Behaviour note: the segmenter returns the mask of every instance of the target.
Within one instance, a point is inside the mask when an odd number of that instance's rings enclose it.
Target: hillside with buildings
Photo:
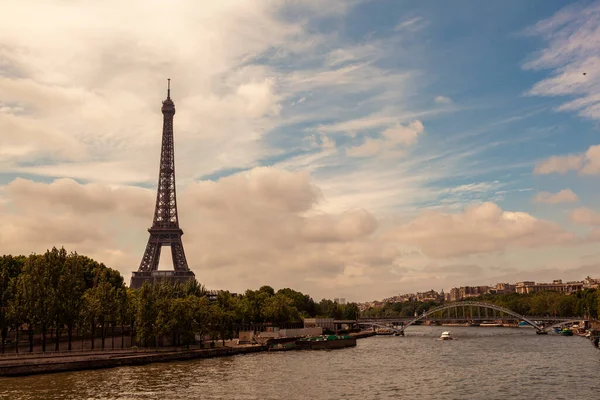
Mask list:
[[[359,310],[365,311],[371,308],[380,308],[390,304],[411,302],[430,303],[452,302],[481,297],[485,295],[499,295],[515,293],[523,295],[536,293],[545,291],[562,293],[566,295],[588,289],[596,289],[600,288],[600,278],[592,278],[588,276],[584,280],[580,281],[563,282],[562,279],[553,280],[552,283],[537,283],[533,281],[525,281],[514,283],[498,283],[493,286],[469,286],[453,287],[445,293],[443,289],[439,292],[432,290],[421,292],[398,295],[380,300],[376,300],[359,304]]]

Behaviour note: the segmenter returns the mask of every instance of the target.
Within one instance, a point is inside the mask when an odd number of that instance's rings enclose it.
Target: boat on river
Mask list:
[[[491,322],[484,322],[479,325],[481,327],[502,327],[502,325],[501,323]]]
[[[525,321],[521,321],[518,325],[519,328],[535,328],[529,322]]]
[[[312,350],[331,349],[336,349],[356,346],[356,338],[348,335],[341,336],[333,335],[321,335],[319,336],[296,339],[296,349],[308,349]]]
[[[455,340],[455,338],[450,335],[452,334],[448,331],[444,331],[438,339],[439,340]]]
[[[573,336],[573,332],[572,330],[568,328],[565,328],[560,331],[560,335],[567,336]]]

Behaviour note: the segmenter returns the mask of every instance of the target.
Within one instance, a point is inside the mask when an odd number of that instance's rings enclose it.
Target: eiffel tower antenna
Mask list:
[[[148,229],[150,236],[144,254],[137,272],[133,272],[130,287],[135,288],[141,287],[145,281],[151,281],[158,278],[169,279],[182,282],[195,278],[194,273],[189,269],[186,258],[181,238],[183,232],[179,226],[176,195],[174,153],[173,122],[176,107],[170,97],[170,78],[168,80],[167,98],[162,102],[163,126],[160,165],[156,201],[152,227]],[[171,250],[173,263],[173,271],[158,271],[162,246],[169,246]]]

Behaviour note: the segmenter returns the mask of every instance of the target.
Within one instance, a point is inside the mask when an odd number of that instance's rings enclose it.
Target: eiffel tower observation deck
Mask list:
[[[130,287],[139,289],[145,281],[153,281],[157,279],[169,279],[184,282],[195,277],[194,273],[189,269],[186,258],[181,238],[183,232],[179,226],[176,196],[173,127],[173,121],[176,107],[170,97],[170,78],[168,84],[167,98],[162,102],[163,124],[161,155],[156,203],[152,227],[148,229],[150,236],[144,254],[137,272],[133,272]],[[158,270],[162,246],[169,246],[171,251],[173,263],[173,270]]]

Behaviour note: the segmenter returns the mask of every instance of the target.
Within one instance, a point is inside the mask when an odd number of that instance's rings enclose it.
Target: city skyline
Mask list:
[[[540,291],[556,291],[569,294],[585,289],[596,289],[600,288],[600,279],[587,276],[583,279],[571,281],[565,281],[562,279],[553,279],[552,282],[543,282],[532,280],[527,280],[519,282],[498,282],[494,284],[464,285],[440,290],[431,289],[421,292],[415,292],[401,293],[397,295],[380,299],[372,299],[358,304],[364,308],[368,305],[370,306],[375,303],[390,303],[412,301],[419,301],[423,302],[430,301],[457,301],[479,296],[485,294],[499,294],[514,293],[525,294],[534,293]]]
[[[5,222],[0,241],[3,254],[28,254],[59,246],[87,255],[128,276],[137,268],[148,238],[147,228],[154,209],[162,124],[160,110],[167,78],[172,78],[172,94],[178,110],[174,130],[180,226],[184,230],[188,265],[206,288],[240,292],[265,285],[294,288],[316,298],[342,298],[357,302],[404,292],[489,282],[545,281],[582,279],[600,269],[600,188],[599,90],[600,4],[592,1],[468,2],[421,4],[405,1],[332,0],[325,3],[314,0],[295,1],[276,6],[267,1],[227,1],[199,6],[193,1],[116,2],[72,3],[33,0],[11,5],[11,12],[0,14],[0,188],[0,217]]]

